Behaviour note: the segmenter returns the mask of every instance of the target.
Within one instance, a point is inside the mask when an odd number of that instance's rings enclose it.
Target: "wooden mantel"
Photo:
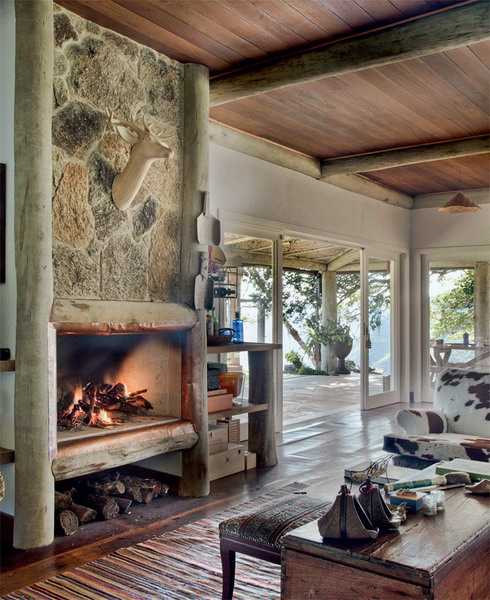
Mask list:
[[[195,311],[184,305],[171,303],[88,300],[55,299],[51,313],[51,322],[59,334],[67,334],[71,333],[103,335],[113,333],[139,333],[153,331],[176,331],[190,329],[196,325],[197,319]]]
[[[53,473],[56,480],[61,480],[79,476],[135,462],[161,454],[190,449],[196,444],[199,438],[191,422],[178,419],[174,419],[168,423],[131,432],[119,433],[101,437],[77,440],[58,445],[57,455],[53,462]]]

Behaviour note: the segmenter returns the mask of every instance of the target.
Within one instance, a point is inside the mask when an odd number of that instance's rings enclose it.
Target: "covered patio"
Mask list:
[[[285,374],[283,378],[283,421],[285,433],[300,424],[302,427],[321,418],[352,412],[360,412],[360,373],[353,373],[349,375],[327,376],[317,375],[309,376],[301,375]],[[377,385],[378,391],[382,391],[382,375],[377,375],[372,385]]]

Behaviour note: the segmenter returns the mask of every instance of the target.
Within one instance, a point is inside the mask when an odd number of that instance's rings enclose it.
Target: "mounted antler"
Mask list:
[[[140,117],[141,108],[132,115],[131,121],[124,121],[116,118],[113,113],[108,113],[109,122],[115,132],[132,146],[129,160],[122,172],[115,177],[112,187],[112,194],[114,202],[120,210],[126,210],[130,206],[138,192],[145,177],[151,165],[154,160],[167,158],[172,155],[172,151],[164,141],[163,131],[147,121],[146,116]]]

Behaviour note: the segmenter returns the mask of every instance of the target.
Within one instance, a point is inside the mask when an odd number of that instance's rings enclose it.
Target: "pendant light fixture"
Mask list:
[[[438,209],[439,212],[446,213],[455,213],[476,212],[481,209],[478,205],[461,193],[457,193],[453,198],[449,200],[446,204]]]

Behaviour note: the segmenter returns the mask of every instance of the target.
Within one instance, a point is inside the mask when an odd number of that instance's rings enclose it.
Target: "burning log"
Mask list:
[[[143,389],[129,394],[128,398],[132,398],[135,396],[139,396],[147,392],[149,390],[147,389]]]
[[[79,527],[79,520],[76,514],[71,510],[66,509],[61,511],[57,513],[56,518],[56,527],[58,531],[63,533],[66,537],[74,534],[78,531]]]
[[[154,408],[151,404],[143,395],[148,389],[141,389],[129,394],[125,384],[120,382],[115,384],[88,382],[81,390],[79,394],[73,390],[64,393],[58,402],[58,426],[63,429],[76,429],[83,426],[105,427],[122,423],[122,421],[106,414],[109,412],[118,411],[129,414],[138,415]]]

